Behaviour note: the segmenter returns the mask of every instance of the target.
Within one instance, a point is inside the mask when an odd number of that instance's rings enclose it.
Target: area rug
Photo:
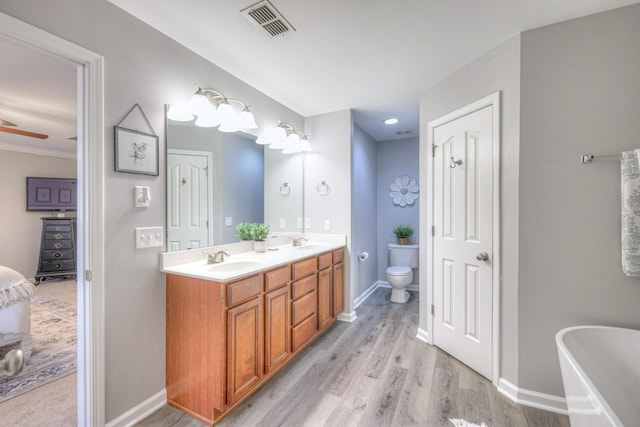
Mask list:
[[[77,323],[75,306],[51,296],[43,294],[31,296],[31,318],[32,352],[31,356],[25,363],[23,371],[14,378],[0,373],[0,402],[4,401],[76,372],[77,346]],[[0,357],[12,348],[8,346],[0,349]]]

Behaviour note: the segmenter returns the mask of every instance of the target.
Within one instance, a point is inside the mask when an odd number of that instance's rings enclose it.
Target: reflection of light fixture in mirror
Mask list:
[[[190,121],[194,119],[193,115],[184,109],[176,106],[170,105],[167,114],[167,118],[171,120],[178,121]]]
[[[189,113],[199,117],[195,122],[195,126],[208,127],[220,126],[219,130],[223,132],[233,132],[243,129],[254,129],[258,127],[249,106],[239,99],[226,97],[216,90],[212,89],[203,89],[196,85],[197,89],[195,94],[191,98],[188,105]],[[231,104],[231,100],[242,106],[242,112],[236,112]]]
[[[308,135],[288,124],[279,121],[276,128],[259,137],[256,142],[262,145],[269,145],[269,148],[276,149],[282,149],[285,154],[307,151],[311,151],[311,147]]]

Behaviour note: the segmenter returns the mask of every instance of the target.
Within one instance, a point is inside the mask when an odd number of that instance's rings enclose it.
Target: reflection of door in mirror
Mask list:
[[[208,242],[212,240],[210,224],[211,206],[209,169],[211,171],[212,155],[208,152],[187,150],[167,149],[167,158],[168,183],[167,190],[167,247],[169,251],[192,249],[208,246]]]

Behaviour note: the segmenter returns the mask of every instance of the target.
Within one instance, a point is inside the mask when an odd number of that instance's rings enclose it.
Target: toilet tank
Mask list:
[[[389,242],[388,247],[390,255],[390,266],[407,266],[413,268],[417,268],[419,264],[418,253],[419,255],[419,247],[417,244],[411,245],[402,245],[390,243]]]

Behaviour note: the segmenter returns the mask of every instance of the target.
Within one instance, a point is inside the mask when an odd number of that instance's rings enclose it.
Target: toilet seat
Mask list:
[[[404,266],[391,266],[386,269],[386,274],[394,276],[407,276],[412,274],[412,270],[410,267]]]

